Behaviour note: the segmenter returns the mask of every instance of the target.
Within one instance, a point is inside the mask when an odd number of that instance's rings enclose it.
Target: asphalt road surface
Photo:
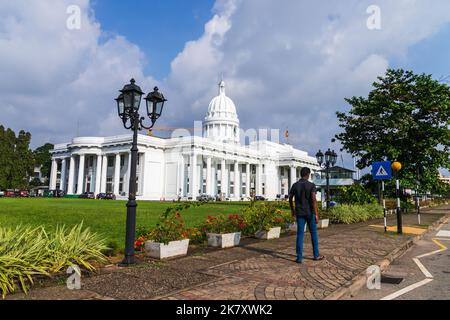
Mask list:
[[[382,280],[381,289],[370,290],[365,288],[356,295],[352,300],[450,300],[450,250],[445,248],[450,248],[450,225],[448,221],[439,227],[441,228],[427,235],[410,249],[403,256],[392,263],[387,270],[382,274],[391,278],[403,279],[399,284],[385,283]]]

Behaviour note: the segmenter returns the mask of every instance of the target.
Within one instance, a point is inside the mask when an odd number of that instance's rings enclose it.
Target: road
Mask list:
[[[370,290],[365,288],[351,299],[360,300],[450,300],[450,249],[450,229],[450,225],[448,220],[437,230],[427,235],[410,249],[400,258],[392,263],[387,270],[383,272],[383,276],[391,278],[401,278],[403,279],[399,284],[381,283],[381,289]]]

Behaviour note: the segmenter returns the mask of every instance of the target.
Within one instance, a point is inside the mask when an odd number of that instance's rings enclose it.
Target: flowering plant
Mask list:
[[[224,215],[220,215],[213,217],[214,216],[209,216],[201,228],[204,233],[208,233],[223,234],[239,232],[243,230],[246,226],[243,218],[236,214],[233,214],[228,216]]]
[[[258,205],[252,202],[248,207],[244,209],[242,214],[244,219],[244,222],[247,226],[246,230],[246,234],[253,234],[259,231],[268,231],[275,227],[280,227],[285,228],[288,224],[292,222],[292,218],[290,214],[281,209],[275,205],[270,203],[258,204]]]
[[[169,208],[161,217],[156,227],[151,230],[147,236],[147,238],[155,242],[162,243],[167,245],[169,242],[183,240],[189,238],[189,230],[185,228],[184,221],[179,211],[175,211],[174,208]]]

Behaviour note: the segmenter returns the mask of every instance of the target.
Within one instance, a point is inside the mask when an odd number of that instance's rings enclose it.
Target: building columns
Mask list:
[[[124,189],[125,189],[127,194],[129,195],[129,182],[131,174],[131,152],[128,153],[127,164],[127,170],[126,179],[124,179]]]
[[[182,155],[181,155],[179,167],[179,186],[177,191],[177,195],[180,197],[184,197],[185,195],[185,157]]]
[[[107,155],[103,155],[102,160],[101,180],[101,184],[100,191],[102,193],[106,193],[107,174],[108,164],[108,157]]]
[[[291,188],[294,183],[297,182],[297,168],[294,166],[290,166],[290,185],[288,186],[289,192]]]
[[[74,194],[74,185],[75,167],[75,157],[72,155],[70,158],[69,177],[67,190],[67,194],[71,194],[70,195]]]
[[[260,164],[258,164],[256,170],[256,196],[262,196],[262,165]]]
[[[102,157],[101,155],[97,155],[96,164],[96,175],[95,173],[96,178],[95,185],[95,194],[97,195],[101,192],[102,170]]]
[[[234,179],[234,196],[236,199],[240,199],[241,193],[240,175],[239,168],[239,163],[237,160],[234,165],[235,174]]]
[[[250,165],[248,162],[246,165],[246,197],[250,198],[251,196],[251,178]]]
[[[85,156],[86,155],[82,154],[78,157],[80,157],[79,162],[78,178],[77,189],[77,194],[79,195],[83,193],[84,185],[84,178],[85,160]]]
[[[226,181],[226,161],[224,158],[221,162],[221,194],[225,196],[226,198],[228,195],[228,189]]]
[[[198,186],[197,163],[197,155],[195,152],[191,157],[191,174],[190,181],[191,193],[193,200],[197,200],[196,199],[198,195]]]
[[[55,190],[56,188],[57,170],[57,160],[55,159],[52,160],[51,171],[50,178],[50,182],[49,186],[50,190]]]
[[[207,161],[206,178],[206,194],[212,196],[213,191],[212,190],[212,159],[211,157],[207,157]]]
[[[61,189],[64,193],[66,190],[66,184],[67,168],[66,159],[64,158],[61,163],[61,172],[60,187],[60,191]]]
[[[120,176],[120,164],[121,158],[120,153],[118,153],[115,155],[114,180],[114,189],[113,193],[116,195],[119,195]]]

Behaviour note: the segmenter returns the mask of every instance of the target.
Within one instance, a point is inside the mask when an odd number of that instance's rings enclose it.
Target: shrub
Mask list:
[[[374,204],[377,203],[377,199],[372,195],[361,185],[356,184],[351,186],[345,186],[340,188],[338,196],[336,197],[336,201],[341,204],[354,205]]]
[[[209,216],[206,221],[201,227],[200,229],[205,233],[225,234],[230,233],[239,232],[243,230],[246,226],[243,218],[236,214],[227,216],[225,215],[219,215],[215,217]]]
[[[20,287],[26,294],[33,283],[33,276],[48,276],[52,273],[58,273],[66,266],[77,265],[88,270],[95,270],[94,262],[105,262],[106,258],[102,252],[106,250],[105,242],[88,229],[83,229],[82,223],[69,230],[64,227],[57,227],[54,232],[48,232],[42,227],[33,228],[29,227],[19,227],[12,229],[0,228],[0,288],[3,299],[7,294],[15,292]]]
[[[188,208],[188,206],[178,207],[168,208],[161,216],[155,228],[153,228],[145,238],[159,243],[168,244],[169,242],[183,240],[189,238],[189,230],[185,226],[184,221],[181,215],[179,210],[182,210],[184,208]]]
[[[380,205],[376,204],[369,204],[365,205],[341,205],[331,208],[329,212],[323,214],[323,218],[328,218],[333,223],[340,224],[349,224],[366,221],[368,220],[382,218],[384,214],[383,213],[383,209]]]
[[[139,251],[143,249],[146,241],[149,240],[160,243],[167,244],[173,241],[177,241],[187,239],[192,239],[198,242],[202,236],[200,231],[196,228],[189,229],[185,227],[184,221],[181,215],[181,212],[192,207],[198,207],[203,205],[206,203],[186,202],[167,208],[164,213],[160,217],[156,227],[149,229],[142,227],[138,228],[136,234],[135,249]]]
[[[277,227],[286,227],[289,223],[293,222],[293,218],[290,213],[282,210],[276,204],[272,203],[257,203],[253,202],[243,210],[242,215],[244,222],[246,226],[243,232],[247,235],[252,235],[259,231],[268,231],[272,228]]]

